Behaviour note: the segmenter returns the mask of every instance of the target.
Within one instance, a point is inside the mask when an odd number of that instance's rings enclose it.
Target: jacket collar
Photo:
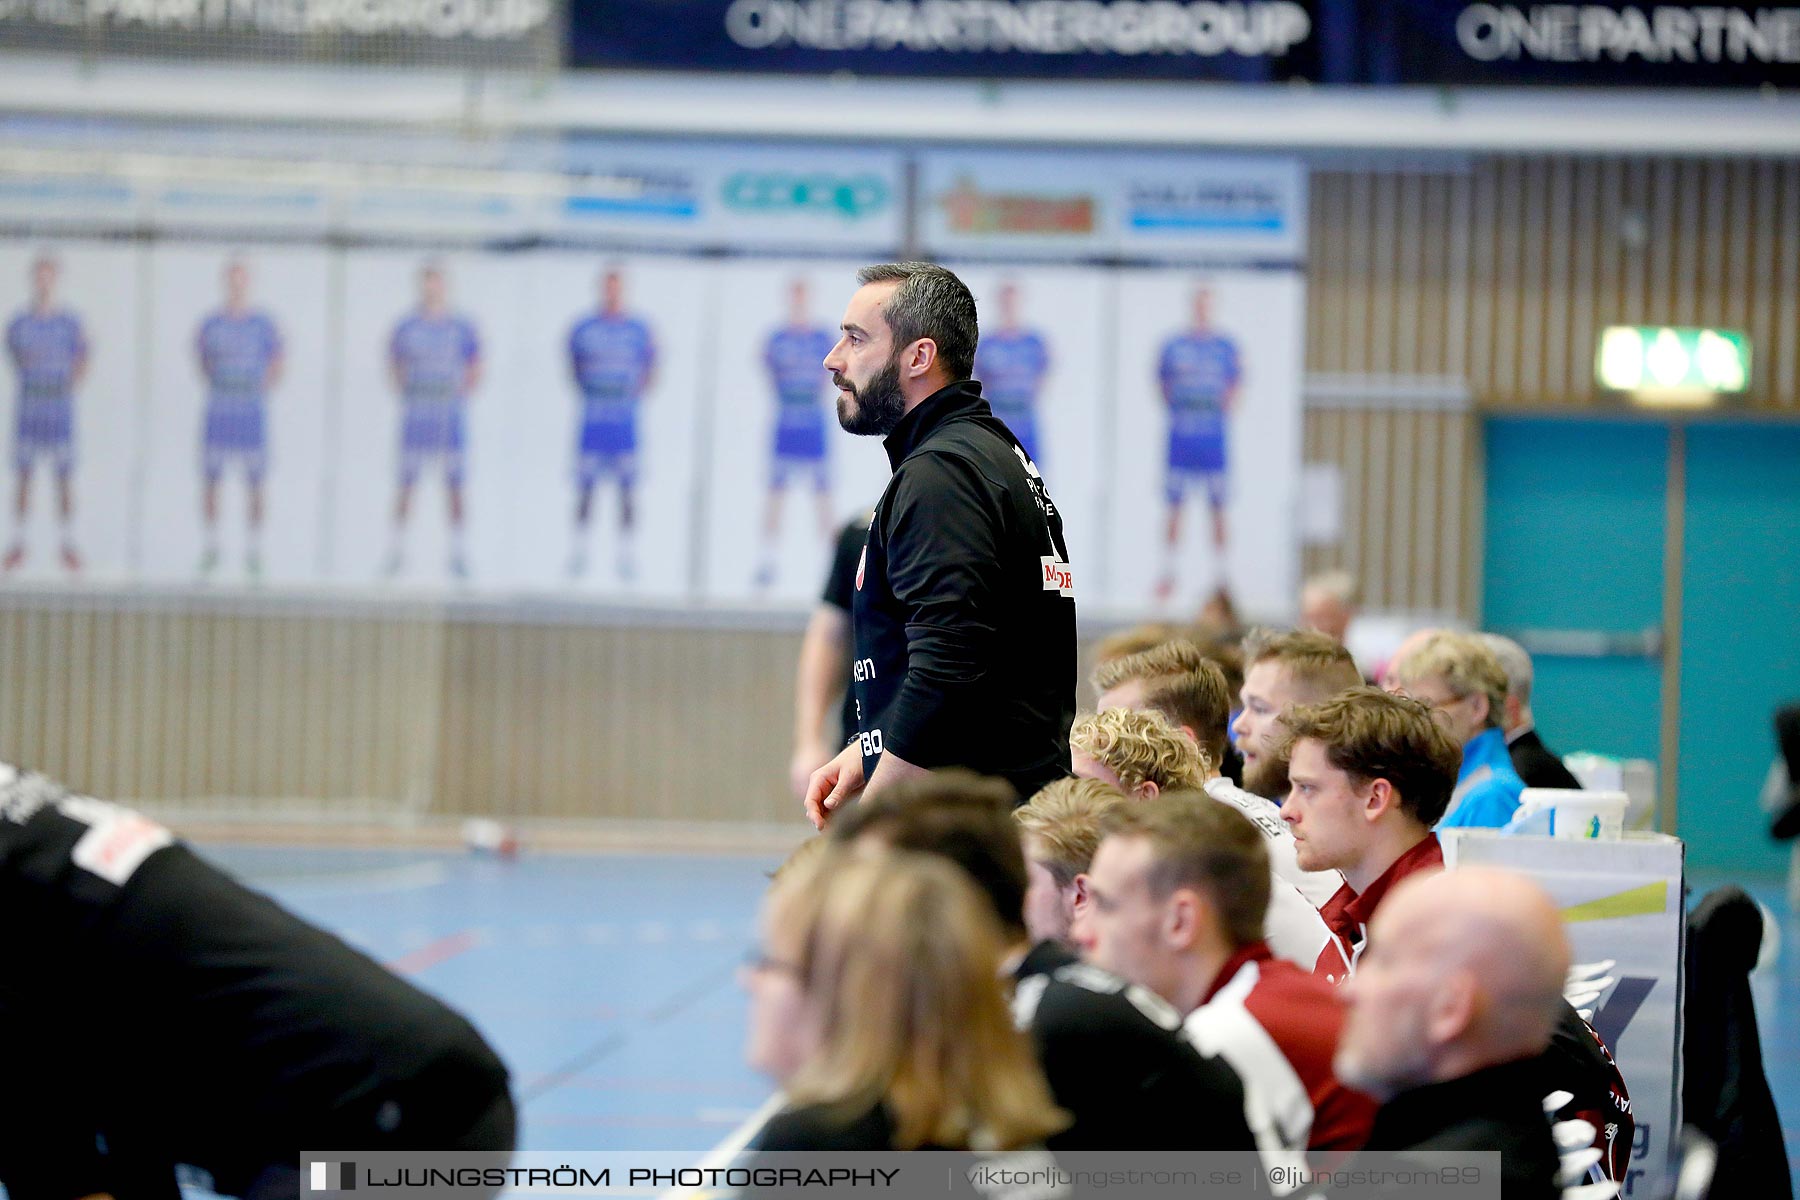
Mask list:
[[[1484,1068],[1458,1079],[1425,1085],[1396,1095],[1381,1109],[1379,1121],[1384,1130],[1384,1142],[1426,1136],[1456,1119],[1472,1117],[1502,1117],[1523,1111],[1528,1117],[1537,1113],[1536,1099],[1541,1093],[1541,1066],[1534,1056]]]
[[[1389,890],[1401,880],[1418,872],[1443,870],[1444,862],[1440,841],[1435,833],[1428,833],[1423,839],[1405,852],[1363,892],[1355,895],[1343,907],[1343,916],[1355,926],[1366,926]]]
[[[1048,975],[1061,968],[1079,962],[1079,956],[1065,944],[1053,939],[1046,939],[1031,947],[1011,972],[1016,981],[1039,975]]]
[[[990,406],[981,396],[981,384],[972,380],[963,380],[949,385],[925,398],[904,416],[883,442],[892,468],[896,470],[929,434],[944,423],[961,416],[991,416]]]
[[[1259,963],[1273,959],[1272,951],[1265,940],[1258,940],[1241,946],[1225,963],[1217,973],[1202,1000],[1202,1004],[1209,1002],[1233,979],[1244,966],[1252,962]]]

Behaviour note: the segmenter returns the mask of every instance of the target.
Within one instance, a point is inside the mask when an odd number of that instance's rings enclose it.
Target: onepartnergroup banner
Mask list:
[[[684,1200],[740,1195],[763,1197],[879,1197],[883,1200],[1072,1200],[1092,1196],[1116,1196],[1142,1200],[1255,1197],[1332,1197],[1341,1200],[1499,1200],[1502,1166],[1498,1152],[1433,1152],[1311,1156],[1272,1147],[1261,1152],[815,1152],[746,1153],[724,1163],[680,1152],[610,1152],[504,1155],[469,1153],[308,1153],[301,1159],[304,1200],[391,1198],[395,1200],[470,1200],[498,1196],[660,1197]]]

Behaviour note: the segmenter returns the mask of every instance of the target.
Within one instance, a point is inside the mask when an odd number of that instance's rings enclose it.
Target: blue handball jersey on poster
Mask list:
[[[765,363],[769,371],[783,420],[815,416],[821,412],[820,403],[827,375],[822,363],[837,340],[833,332],[823,327],[789,327],[772,332],[765,349]]]
[[[1016,418],[1032,416],[1049,364],[1048,350],[1042,336],[1029,330],[1008,331],[1002,330],[983,337],[978,345],[975,373],[982,385],[982,392],[997,416],[1011,424]]]
[[[216,405],[261,404],[265,398],[265,382],[270,368],[281,353],[281,342],[274,324],[265,314],[254,312],[235,315],[220,311],[204,320],[198,335],[198,352],[209,387],[209,402]]]
[[[1159,369],[1160,380],[1171,410],[1172,428],[1179,432],[1198,431],[1202,428],[1218,426],[1222,417],[1225,399],[1240,378],[1238,350],[1234,342],[1217,334],[1188,332],[1171,338],[1164,346]]]
[[[593,418],[594,410],[633,404],[640,398],[655,360],[654,339],[645,321],[623,314],[595,314],[576,324],[568,337],[573,375]]]
[[[18,315],[8,326],[6,342],[17,374],[20,404],[64,403],[70,400],[77,366],[86,354],[87,346],[78,318],[69,312],[29,313]]]
[[[391,358],[397,369],[404,402],[411,404],[455,402],[464,399],[464,382],[467,370],[479,355],[479,343],[473,324],[463,317],[448,314],[433,317],[421,313],[407,317],[395,328],[390,347]]]

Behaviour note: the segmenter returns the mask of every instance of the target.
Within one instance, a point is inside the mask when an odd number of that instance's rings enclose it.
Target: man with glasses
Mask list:
[[[1439,723],[1462,747],[1462,765],[1449,806],[1438,827],[1503,827],[1513,818],[1524,784],[1513,767],[1501,725],[1507,693],[1507,675],[1492,651],[1476,636],[1440,631],[1432,634],[1393,663],[1387,678],[1389,691],[1398,691],[1428,706]]]

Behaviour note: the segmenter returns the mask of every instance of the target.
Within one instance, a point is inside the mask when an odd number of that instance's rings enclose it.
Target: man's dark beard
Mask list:
[[[1290,789],[1288,760],[1266,753],[1254,763],[1246,763],[1243,778],[1244,790],[1279,804],[1285,800]]]
[[[899,385],[898,356],[859,389],[843,376],[834,372],[832,377],[835,386],[850,388],[850,396],[839,395],[837,399],[837,414],[841,427],[851,434],[885,436],[892,432],[904,415],[905,400]]]

